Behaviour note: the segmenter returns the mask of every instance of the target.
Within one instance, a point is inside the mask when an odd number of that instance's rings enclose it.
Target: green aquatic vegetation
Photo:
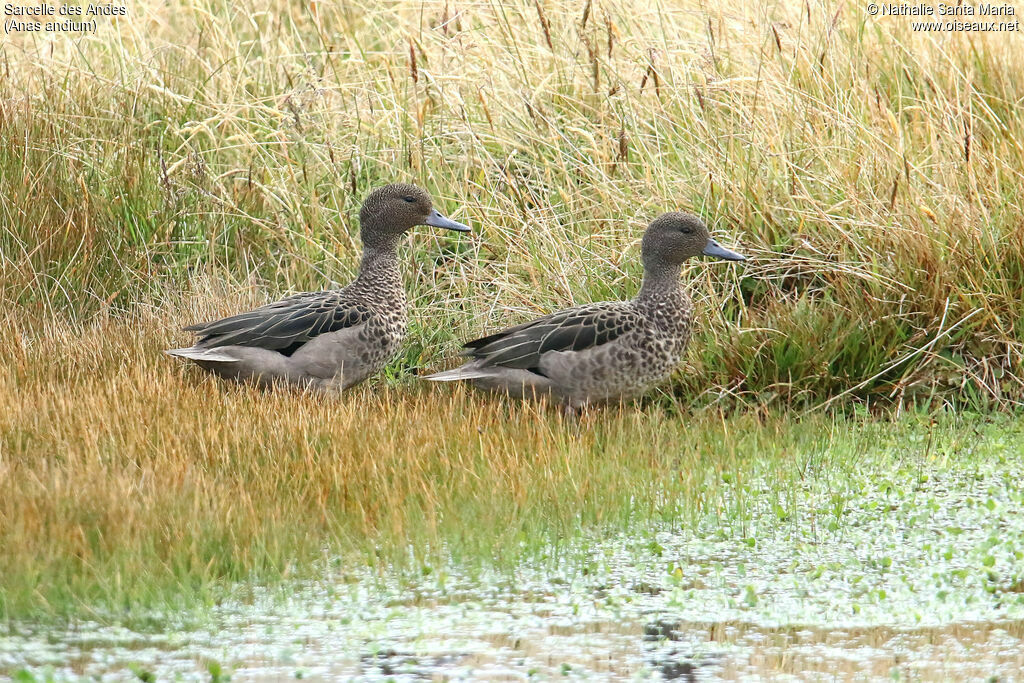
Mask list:
[[[135,18],[84,36],[31,40],[10,35],[0,47],[0,224],[0,502],[0,660],[8,675],[45,680],[79,675],[64,653],[76,648],[163,678],[176,671],[334,675],[295,634],[349,654],[341,670],[500,673],[506,645],[539,677],[590,672],[579,627],[630,642],[620,670],[669,677],[713,669],[725,677],[751,671],[742,659],[813,668],[834,641],[860,654],[874,675],[913,678],[960,645],[989,653],[1020,651],[1020,428],[1006,417],[967,416],[964,409],[1013,411],[1020,405],[1024,262],[1019,181],[1024,160],[1020,43],[980,34],[936,41],[898,22],[874,23],[852,6],[603,2],[401,3],[270,3],[253,15],[224,0],[139,1]],[[637,237],[649,218],[672,208],[698,211],[721,237],[752,257],[742,268],[685,268],[700,318],[686,363],[670,383],[637,404],[595,411],[574,424],[546,407],[417,386],[414,375],[449,363],[459,340],[572,303],[629,297],[638,285]],[[398,180],[418,182],[476,233],[470,239],[416,238],[401,246],[413,313],[408,346],[373,383],[337,401],[218,385],[165,362],[179,326],[350,279],[358,263],[356,207],[371,187]],[[963,677],[1012,667],[1002,654],[963,663]],[[664,613],[664,648],[641,639],[653,613]],[[251,662],[224,657],[253,642]],[[909,665],[888,656],[914,645]],[[837,620],[864,633],[841,635]]]
[[[510,670],[544,676],[561,675],[563,662],[575,676],[599,671],[610,653],[619,670],[640,673],[698,666],[709,675],[778,675],[799,671],[866,670],[928,678],[968,673],[982,677],[1016,670],[1024,643],[1024,494],[1017,483],[1024,474],[1024,434],[1013,420],[918,419],[912,415],[896,422],[785,422],[789,436],[773,451],[757,430],[780,427],[736,417],[717,432],[705,424],[706,448],[733,433],[735,458],[704,462],[700,485],[660,496],[656,514],[591,520],[561,539],[521,547],[517,555],[497,554],[498,563],[474,561],[465,552],[432,554],[430,564],[336,565],[314,578],[245,589],[246,600],[228,598],[211,607],[206,618],[169,633],[126,629],[101,623],[76,625],[73,629],[20,623],[0,639],[0,660],[33,672],[49,663],[60,676],[103,673],[101,664],[75,668],[65,653],[80,650],[114,654],[123,643],[147,644],[148,661],[132,660],[159,676],[214,658],[241,675],[303,672],[380,677],[405,674],[487,676]],[[844,501],[837,518],[836,496]]]

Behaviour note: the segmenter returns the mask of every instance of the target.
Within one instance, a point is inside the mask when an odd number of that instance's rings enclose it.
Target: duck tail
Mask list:
[[[229,362],[238,362],[239,359],[230,356],[216,349],[207,349],[195,347],[190,347],[186,348],[170,349],[165,350],[165,353],[172,356],[187,358],[196,361]]]
[[[493,373],[485,369],[474,367],[471,363],[451,370],[432,374],[421,378],[430,381],[445,382],[478,379],[490,377]]]

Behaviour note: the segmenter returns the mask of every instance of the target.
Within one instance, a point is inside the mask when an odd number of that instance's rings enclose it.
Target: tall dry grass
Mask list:
[[[793,436],[751,414],[732,427],[688,412],[691,405],[812,407],[929,400],[1003,408],[1021,402],[1023,260],[1020,41],[1001,35],[917,34],[904,19],[866,17],[859,6],[827,3],[650,3],[552,0],[305,3],[132,2],[127,20],[101,20],[97,35],[8,37],[0,46],[0,299],[4,347],[0,367],[0,612],[145,599],[147,585],[192,586],[199,595],[223,579],[288,573],[292,560],[412,536],[491,550],[605,518],[654,515],[671,491],[699,506],[703,473],[760,452],[777,452],[784,472]],[[631,296],[640,278],[636,244],[647,220],[677,207],[700,212],[723,241],[752,257],[744,266],[694,262],[687,270],[701,321],[684,369],[648,410],[609,410],[581,430],[537,406],[415,386],[411,373],[444,364],[463,338],[569,303]],[[397,179],[426,185],[444,210],[477,229],[468,239],[418,231],[404,249],[414,322],[404,351],[380,379],[336,402],[225,387],[163,358],[159,349],[187,341],[175,328],[293,291],[344,283],[358,264],[356,207],[370,188]],[[747,430],[744,450],[729,444],[736,429]]]
[[[939,396],[1004,403],[1021,398],[1022,181],[1020,42],[1001,34],[916,34],[902,18],[870,18],[857,6],[810,3],[693,3],[553,2],[229,3],[134,3],[130,19],[103,23],[95,36],[12,38],[3,47],[0,204],[3,304],[40,319],[58,315],[83,320],[106,306],[129,311],[142,296],[187,288],[197,273],[259,288],[259,302],[286,291],[346,281],[357,264],[356,206],[369,188],[394,179],[426,184],[446,210],[478,228],[472,239],[418,235],[408,249],[417,323],[402,367],[440,364],[461,338],[568,303],[632,294],[640,274],[635,246],[645,221],[667,209],[688,208],[706,217],[720,237],[753,257],[745,267],[695,263],[687,272],[704,314],[687,372],[675,389],[690,398],[813,405],[837,396],[864,399]]]

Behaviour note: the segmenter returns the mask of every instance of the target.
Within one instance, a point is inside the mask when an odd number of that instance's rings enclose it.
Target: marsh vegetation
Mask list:
[[[595,549],[624,533],[646,539],[634,562],[674,591],[661,547],[683,556],[709,537],[730,545],[729,553],[692,562],[750,575],[769,532],[789,528],[860,538],[849,511],[877,502],[865,519],[874,534],[971,512],[978,534],[936,530],[942,540],[907,535],[903,555],[887,548],[821,570],[840,582],[862,574],[867,596],[828,592],[844,610],[886,611],[893,588],[876,577],[880,566],[907,578],[929,561],[943,573],[919,615],[939,630],[964,621],[1020,620],[1019,519],[1020,437],[1010,417],[1021,401],[1024,265],[1021,43],[1001,35],[915,33],[899,18],[872,19],[858,7],[802,3],[464,2],[315,3],[133,2],[130,17],[100,21],[96,35],[8,36],[0,47],[0,325],[0,611],[9,644],[30,624],[64,616],[144,629],[145,614],[203,615],[257,583],[272,594],[282,581],[393,580],[404,573],[514,572],[525,563],[580,572]],[[670,384],[642,401],[585,415],[575,424],[542,404],[510,403],[457,388],[421,387],[415,375],[450,364],[460,340],[570,304],[630,297],[640,281],[637,241],[649,218],[672,208],[696,211],[720,238],[752,259],[742,266],[685,268],[700,318],[687,360]],[[475,228],[472,239],[419,232],[403,244],[405,277],[413,308],[409,341],[383,374],[339,400],[226,386],[172,362],[159,352],[188,340],[177,328],[290,293],[348,282],[358,266],[357,206],[371,188],[397,179],[426,186],[446,214]],[[768,623],[748,611],[772,603],[753,578],[735,582],[742,622]],[[920,503],[947,469],[953,496],[903,519],[900,506]],[[940,590],[954,601],[977,600],[977,613],[943,609]],[[917,618],[895,606],[887,627],[904,628]],[[812,543],[778,540],[780,559]],[[704,623],[708,617],[677,611],[665,619]],[[641,634],[645,619],[637,612],[625,627]]]

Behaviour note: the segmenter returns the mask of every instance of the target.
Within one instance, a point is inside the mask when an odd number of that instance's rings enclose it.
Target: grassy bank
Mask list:
[[[1002,34],[916,34],[902,18],[869,18],[856,6],[599,2],[238,3],[190,1],[132,4],[127,20],[101,19],[95,36],[8,36],[0,47],[0,324],[5,333],[0,372],[0,612],[11,615],[214,598],[225,581],[295,575],[326,554],[390,555],[407,542],[469,556],[514,554],[587,524],[612,524],[716,504],[721,475],[739,476],[754,461],[779,470],[779,498],[808,453],[854,467],[859,452],[929,428],[910,424],[855,426],[824,410],[802,423],[795,415],[809,409],[878,405],[1010,409],[1022,401],[1024,242],[1021,43]],[[721,241],[752,257],[742,266],[694,262],[686,271],[701,317],[686,364],[665,391],[644,402],[566,424],[556,411],[415,384],[413,373],[446,364],[460,339],[570,303],[631,296],[639,282],[637,242],[646,221],[677,207],[703,214]],[[428,187],[443,210],[477,230],[467,238],[417,232],[403,248],[413,309],[409,343],[383,376],[337,401],[227,387],[200,378],[159,352],[187,341],[176,328],[288,293],[347,281],[358,264],[357,205],[371,187],[406,179]],[[946,444],[962,444],[974,427],[944,424]],[[751,409],[725,421],[719,409]]]
[[[169,336],[170,316],[164,313],[97,320],[82,328],[55,324],[3,366],[0,375],[0,577],[0,613],[11,615],[118,610],[128,606],[200,605],[216,599],[231,582],[256,576],[270,581],[315,571],[322,561],[339,557],[358,563],[407,560],[410,547],[427,563],[492,558],[503,564],[541,552],[556,553],[583,529],[642,528],[647,520],[714,520],[737,535],[766,508],[787,519],[802,516],[802,482],[827,482],[842,500],[862,463],[892,459],[894,470],[960,460],[965,468],[991,457],[1016,458],[1024,440],[1004,417],[991,426],[978,416],[966,421],[913,414],[895,422],[818,416],[803,420],[753,412],[725,418],[713,411],[693,412],[666,395],[641,406],[610,409],[584,416],[579,424],[566,422],[559,409],[500,401],[462,391],[374,382],[338,400],[225,386],[166,361],[159,352]]]

